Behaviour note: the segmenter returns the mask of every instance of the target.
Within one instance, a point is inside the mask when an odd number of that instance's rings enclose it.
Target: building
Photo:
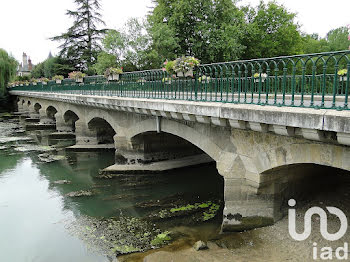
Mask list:
[[[30,58],[28,57],[27,59],[27,54],[25,53],[23,53],[22,60],[22,64],[21,62],[18,68],[17,75],[20,76],[25,76],[30,75],[33,68],[33,66]]]

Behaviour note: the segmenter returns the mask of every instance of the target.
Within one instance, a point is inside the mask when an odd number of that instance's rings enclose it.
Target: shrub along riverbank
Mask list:
[[[0,48],[0,112],[3,111],[7,111],[11,109],[10,97],[9,96],[6,88],[8,84],[15,76],[17,65],[17,61],[4,50]]]

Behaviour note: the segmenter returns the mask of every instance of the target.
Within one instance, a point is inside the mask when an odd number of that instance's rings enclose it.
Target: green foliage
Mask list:
[[[210,82],[210,79],[212,79],[208,76],[202,75],[204,76],[200,76],[198,79],[199,82]]]
[[[23,75],[25,76],[17,76],[14,78],[16,82],[17,81],[28,81],[32,78],[28,75]]]
[[[18,65],[17,61],[4,50],[0,48],[0,98],[4,97],[6,93],[6,88],[8,83],[13,80],[16,72],[17,65]]]
[[[165,70],[170,74],[176,73],[179,72],[187,72],[200,64],[199,60],[193,57],[189,56],[185,57],[186,56],[182,56],[173,61],[167,61],[163,64],[165,64]]]
[[[220,205],[218,205],[214,203],[212,203],[208,211],[203,213],[203,221],[206,221],[211,219],[215,217],[217,213],[220,208]]]
[[[206,209],[206,210],[203,214],[202,220],[205,221],[209,220],[215,217],[217,213],[220,208],[220,205],[211,202],[211,201],[207,201],[209,202],[191,204],[184,206],[170,209],[171,214],[172,213],[188,211],[198,209]]]
[[[105,76],[106,74],[107,76],[113,74],[122,74],[123,72],[122,68],[119,68],[112,67],[108,68],[105,72]]]
[[[317,34],[305,34],[307,35],[303,35],[303,53],[308,54],[314,53],[318,53],[325,52],[327,49],[328,51],[328,44],[326,39],[320,38],[319,37]]]
[[[196,56],[203,64],[236,60],[299,54],[304,53],[315,53],[348,49],[350,42],[348,38],[348,30],[345,26],[330,31],[324,39],[315,34],[309,35],[300,33],[299,26],[295,21],[296,14],[288,11],[284,6],[273,2],[264,3],[262,0],[257,7],[246,6],[239,8],[237,4],[238,0],[153,0],[154,8],[145,19],[130,18],[121,29],[115,30],[97,30],[97,24],[104,24],[99,13],[100,5],[98,0],[74,0],[78,6],[76,11],[67,11],[67,15],[74,19],[74,23],[65,34],[51,38],[63,42],[59,59],[64,61],[58,61],[49,59],[42,64],[37,65],[33,72],[33,76],[38,77],[42,76],[51,77],[57,74],[66,76],[70,71],[77,70],[83,71],[89,74],[103,74],[109,67],[123,67],[124,71],[133,71],[157,68],[166,60],[172,60],[182,56]],[[174,65],[167,63],[166,70],[171,73],[175,73]],[[340,63],[340,68],[345,66]],[[311,68],[307,68],[308,74]]]
[[[104,72],[107,68],[116,66],[123,67],[125,71],[130,71],[141,70],[160,67],[158,63],[151,62],[155,60],[158,61],[155,54],[150,49],[150,44],[151,40],[150,36],[147,32],[147,28],[148,26],[147,21],[134,18],[130,18],[121,30],[109,30],[102,42],[103,46],[103,51],[99,53],[95,67],[96,71],[100,73]]]
[[[74,72],[70,72],[68,75],[70,79],[76,79],[74,80],[80,79],[86,76],[86,74],[79,71],[72,71]]]
[[[236,6],[232,0],[219,0],[215,1],[207,0],[156,0],[154,9],[148,18],[150,23],[150,33],[152,37],[152,49],[156,51],[162,59],[173,59],[177,56],[188,55],[197,57],[204,63],[232,60],[237,59],[244,48],[240,43],[239,40],[243,32],[242,27],[244,15]]]
[[[165,64],[165,70],[170,74],[174,74],[175,72],[174,68],[175,64],[175,60],[171,61],[167,61]]]
[[[348,39],[349,32],[347,27],[340,27],[336,29],[330,30],[325,38],[320,38],[317,34],[305,35],[303,37],[303,53],[308,54],[315,53],[328,52],[339,51],[348,49],[350,45],[350,41]],[[334,69],[335,63],[332,59],[327,62],[327,69],[326,74],[334,74]],[[347,68],[347,62],[345,58],[339,60],[338,63],[339,69],[338,73],[343,71],[341,69]],[[311,64],[308,64],[306,72],[308,74],[312,74],[312,69]],[[322,63],[319,62],[316,66],[318,71],[322,70]]]
[[[169,236],[170,232],[169,231],[165,231],[165,232],[159,234],[151,241],[151,245],[154,246],[161,246],[165,244],[171,240],[171,237]]]
[[[52,80],[62,80],[65,78],[61,75],[56,75],[52,77]]]
[[[305,35],[303,37],[304,42],[303,45],[303,52],[307,54],[310,53],[317,53],[324,52],[339,51],[346,50],[350,47],[350,42],[348,38],[349,32],[348,27],[339,27],[328,32],[326,38],[320,38],[317,34]]]
[[[101,18],[101,14],[99,13],[100,5],[98,0],[73,0],[77,5],[77,9],[73,11],[68,9],[66,15],[74,19],[73,25],[64,33],[58,36],[52,37],[51,40],[63,42],[60,46],[60,57],[67,59],[72,62],[72,63],[76,69],[86,71],[96,62],[97,55],[101,48],[99,42],[105,31],[104,29],[100,30],[96,28],[98,24],[105,24]]]
[[[49,82],[49,79],[45,77],[43,77],[38,80],[41,82],[45,82],[45,83]]]
[[[117,66],[116,60],[117,60],[116,56],[112,54],[110,54],[104,51],[103,51],[99,53],[97,58],[97,62],[94,66],[95,71],[100,75],[104,74],[105,70],[111,67]]]
[[[171,214],[172,213],[182,211],[186,211],[194,209],[198,207],[198,206],[193,205],[189,204],[189,205],[176,208],[174,208],[170,209]]]
[[[152,42],[149,54],[148,55],[149,60],[154,64],[160,65],[164,60],[168,59],[172,60],[176,58],[176,54],[179,47],[178,41],[175,36],[175,32],[173,28],[172,28],[166,24],[162,23],[151,23],[151,25],[149,28],[149,33],[152,39]]]
[[[350,44],[350,42],[348,38],[349,34],[348,28],[346,27],[342,27],[335,29],[328,32],[326,38],[326,39],[328,43],[328,51],[337,51],[346,50],[349,48]]]
[[[45,61],[40,63],[35,66],[34,67],[31,73],[32,77],[37,78],[39,78],[45,76],[44,69],[44,64],[46,60]]]
[[[67,77],[69,72],[70,72],[75,69],[74,68],[74,64],[73,66],[70,61],[66,59],[58,57],[51,57],[35,66],[31,73],[32,77],[37,78],[44,77],[51,78],[56,75],[62,75]]]
[[[245,28],[245,32],[242,43],[246,48],[242,58],[247,59],[253,58],[272,57],[286,55],[291,55],[300,53],[302,50],[302,38],[298,30],[299,26],[294,22],[295,14],[293,13],[289,13],[285,7],[279,5],[274,2],[269,2],[267,5],[261,2],[257,8],[247,7],[243,8],[248,22]]]
[[[339,70],[338,73],[339,76],[345,76],[347,73],[347,69],[341,69],[343,70]]]
[[[174,67],[174,71],[177,72],[184,72],[192,69],[200,64],[199,60],[193,57],[183,57],[185,56],[178,58],[175,60]]]

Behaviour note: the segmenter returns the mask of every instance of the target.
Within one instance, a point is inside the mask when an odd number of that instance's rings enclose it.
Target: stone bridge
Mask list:
[[[12,95],[17,95],[18,112],[29,113],[32,118],[40,118],[40,123],[56,123],[57,132],[75,132],[77,145],[85,146],[114,144],[116,152],[116,162],[131,165],[137,163],[145,164],[163,160],[174,159],[204,152],[215,162],[219,173],[224,179],[224,205],[222,231],[247,229],[271,224],[282,217],[287,200],[307,185],[311,185],[318,177],[310,177],[308,183],[303,182],[310,168],[317,166],[325,166],[350,171],[350,111],[343,111],[289,107],[229,104],[230,103],[181,101],[128,98],[57,93],[12,91]]]

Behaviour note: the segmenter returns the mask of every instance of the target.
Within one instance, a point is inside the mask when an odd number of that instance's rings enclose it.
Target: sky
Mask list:
[[[46,59],[50,51],[55,56],[58,52],[59,43],[49,40],[49,38],[60,34],[66,31],[72,23],[72,20],[68,19],[65,13],[67,9],[75,10],[74,0],[4,0],[1,5],[0,16],[0,47],[13,55],[17,60],[21,61],[23,51],[31,58],[32,63],[36,64]],[[350,24],[350,18],[349,14],[350,6],[350,0],[277,0],[277,3],[282,4],[291,12],[297,13],[296,21],[301,25],[301,31],[308,33],[318,33],[323,38],[329,30]],[[101,12],[107,28],[117,29],[122,27],[129,17],[143,17],[149,12],[152,5],[151,0],[100,0],[102,7]],[[239,5],[248,5],[257,6],[260,0],[240,0]]]

